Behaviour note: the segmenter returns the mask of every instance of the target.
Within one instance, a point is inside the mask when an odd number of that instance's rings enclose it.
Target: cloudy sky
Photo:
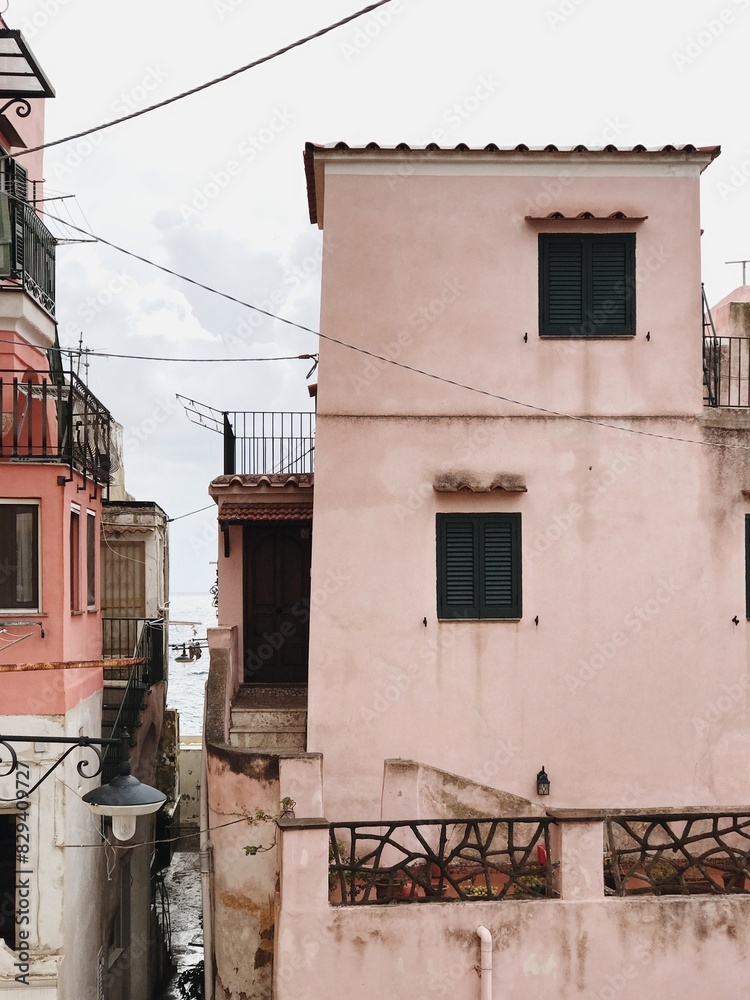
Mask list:
[[[269,63],[196,95],[108,130],[47,151],[47,194],[75,195],[48,207],[114,243],[215,288],[317,329],[321,235],[308,221],[302,153],[305,140],[394,143],[576,145],[722,144],[724,154],[703,174],[703,274],[713,303],[740,283],[740,269],[723,263],[750,255],[750,128],[747,113],[746,58],[750,36],[750,0],[392,0],[387,6]],[[359,9],[356,0],[134,0],[126,4],[89,0],[2,0],[9,26],[21,28],[57,92],[47,106],[47,140],[56,139],[164,99],[250,62]],[[175,393],[227,410],[308,410],[307,362],[197,364],[91,359],[89,384],[124,427],[127,488],[139,499],[155,499],[174,518],[208,504],[207,483],[221,471],[221,438],[188,422]],[[317,339],[192,286],[102,245],[89,243],[59,247],[58,316],[62,343],[127,354],[238,359],[315,352]],[[211,509],[172,524],[172,586],[175,591],[206,591],[214,578],[215,516]]]

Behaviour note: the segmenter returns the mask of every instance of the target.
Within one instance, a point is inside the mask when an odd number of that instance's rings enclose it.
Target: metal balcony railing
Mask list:
[[[71,471],[75,469],[87,480],[103,485],[108,483],[115,462],[110,434],[111,414],[81,380],[71,372],[59,378],[48,372],[18,372],[0,369],[0,460],[58,463],[68,465]]]
[[[750,338],[730,337],[704,336],[703,347],[705,395],[704,402],[711,407],[723,407],[746,408],[750,407]]]
[[[300,412],[241,412],[223,412],[224,460],[224,475],[236,474],[309,473],[313,471],[313,461],[315,437],[315,414]]]
[[[56,240],[41,220],[32,206],[21,200],[5,196],[7,208],[0,211],[0,277],[12,278],[21,280],[26,291],[52,316],[55,311],[55,254]]]

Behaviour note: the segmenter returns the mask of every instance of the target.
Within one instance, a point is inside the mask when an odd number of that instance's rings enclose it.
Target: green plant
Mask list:
[[[280,800],[280,812],[276,815],[271,814],[259,807],[250,819],[251,823],[270,822],[274,822],[278,819],[284,817],[294,817],[294,809],[297,803],[290,797],[286,796]],[[245,854],[252,856],[272,850],[276,845],[276,832],[270,844],[265,846],[257,844],[245,845],[244,850]]]
[[[471,885],[463,888],[463,891],[466,896],[475,897],[484,897],[493,898],[499,896],[499,890],[493,887],[485,885]]]
[[[546,878],[542,875],[532,874],[518,876],[515,880],[516,888],[515,895],[524,898],[529,898],[533,896],[542,896],[546,894]]]

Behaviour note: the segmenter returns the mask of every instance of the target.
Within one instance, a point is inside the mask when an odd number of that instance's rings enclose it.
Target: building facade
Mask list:
[[[702,996],[709,983],[737,992],[746,947],[745,840],[747,693],[746,519],[750,514],[747,422],[726,388],[745,377],[747,347],[723,342],[742,331],[713,326],[701,298],[699,185],[718,148],[470,149],[349,147],[342,144],[305,150],[311,220],[324,230],[320,358],[313,467],[304,465],[309,434],[278,434],[274,461],[261,468],[236,463],[211,484],[220,522],[219,609],[207,696],[208,807],[211,820],[263,810],[279,817],[273,843],[264,824],[253,824],[257,852],[237,866],[249,831],[212,834],[215,996],[281,997],[478,995],[493,984],[499,995]],[[230,462],[249,453],[232,424],[226,437]],[[399,905],[394,887],[405,883],[412,906]],[[668,899],[659,880],[679,887]],[[376,875],[388,885],[376,899]]]

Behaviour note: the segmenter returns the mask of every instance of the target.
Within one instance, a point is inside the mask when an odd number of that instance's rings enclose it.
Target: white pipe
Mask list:
[[[212,846],[210,838],[207,784],[207,771],[205,738],[206,726],[204,715],[204,738],[201,756],[200,802],[199,820],[200,828],[200,868],[203,922],[204,960],[204,988],[205,1000],[214,1000],[213,931],[213,915],[211,901],[211,874]]]
[[[481,943],[480,973],[481,995],[481,1000],[492,1000],[492,947],[493,941],[491,932],[481,924],[476,931]]]

